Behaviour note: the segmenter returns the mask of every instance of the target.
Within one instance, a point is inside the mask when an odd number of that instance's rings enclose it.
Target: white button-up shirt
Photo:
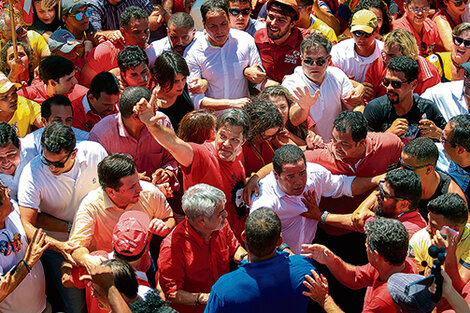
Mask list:
[[[272,208],[281,220],[283,240],[289,245],[292,251],[296,254],[300,253],[302,244],[310,244],[314,239],[317,227],[318,221],[299,215],[308,211],[302,201],[303,196],[295,196],[286,194],[279,186],[273,172],[272,172],[260,181],[260,191],[258,197],[253,197],[250,213],[262,207]],[[334,175],[321,165],[314,163],[307,163],[307,182],[303,192],[310,191],[314,191],[317,204],[319,204],[321,197],[335,197],[348,196],[352,197],[352,192],[351,188],[354,177],[342,175]]]
[[[349,76],[354,76],[353,80],[361,83],[365,81],[365,76],[370,64],[374,62],[378,57],[381,57],[381,51],[383,50],[384,44],[382,41],[375,39],[375,50],[370,56],[366,57],[359,56],[354,49],[355,45],[354,37],[340,42],[334,46],[333,46],[331,51],[332,63],[337,67],[341,69]]]
[[[333,124],[335,119],[343,109],[341,100],[348,96],[354,88],[349,78],[345,75],[343,71],[334,67],[328,67],[323,81],[320,86],[316,84],[312,81],[304,74],[301,65],[295,69],[293,74],[287,75],[282,83],[291,93],[298,87],[303,88],[307,86],[310,94],[313,95],[320,88],[320,93],[315,104],[310,107],[309,115],[316,124],[314,129],[315,133],[322,137],[325,142],[331,141],[332,136]]]
[[[230,29],[229,37],[226,43],[221,47],[215,47],[211,45],[205,36],[198,37],[195,41],[191,48],[187,50],[186,60],[190,71],[189,81],[196,78],[201,78],[208,81],[208,88],[205,95],[192,95],[193,102],[196,110],[200,107],[201,102],[205,96],[217,99],[237,99],[245,97],[249,97],[248,80],[244,77],[243,72],[245,68],[255,64],[261,64],[261,60],[253,37],[246,32],[235,29]]]
[[[463,91],[464,89],[464,80],[458,80],[439,84],[427,89],[421,96],[423,98],[428,99],[434,102],[443,116],[447,122],[453,117],[462,114],[468,114],[469,110],[467,105]]]

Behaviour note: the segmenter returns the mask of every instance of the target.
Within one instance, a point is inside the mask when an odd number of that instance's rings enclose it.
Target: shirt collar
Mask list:
[[[118,133],[120,137],[131,137],[128,132],[124,125],[123,120],[122,122],[122,117],[121,113],[117,113],[117,117],[116,115],[117,121]]]
[[[226,42],[225,42],[223,46],[219,47],[213,46],[209,41],[207,37],[207,33],[206,30],[203,31],[204,35],[204,39],[203,43],[204,43],[203,47],[204,49],[208,48],[221,49],[225,47],[233,38],[232,33],[232,29],[230,29],[228,38]]]
[[[190,224],[187,217],[185,217],[185,218],[183,221],[183,225],[185,232],[186,236],[189,237],[193,238],[199,246],[200,246],[204,245],[205,241],[204,240],[193,228]]]
[[[82,104],[86,115],[90,110],[91,112],[90,102],[89,104],[88,97],[87,98],[88,94],[88,92],[82,99]]]

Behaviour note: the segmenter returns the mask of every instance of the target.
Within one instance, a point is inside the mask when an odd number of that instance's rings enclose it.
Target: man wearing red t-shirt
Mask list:
[[[405,227],[397,220],[378,217],[366,225],[365,232],[367,236],[366,243],[366,250],[369,263],[363,266],[355,266],[345,262],[325,246],[316,244],[310,245],[303,245],[303,253],[320,263],[325,264],[336,279],[351,289],[356,289],[368,287],[364,300],[363,312],[392,313],[398,312],[392,298],[387,290],[387,280],[394,273],[417,273],[417,269],[413,262],[405,257],[408,251],[409,237]],[[334,312],[343,312],[328,293],[328,283],[325,278],[321,279],[315,272],[311,274],[315,277],[306,276],[306,286],[311,290],[306,294],[320,304],[327,313]]]
[[[81,72],[80,81],[84,86],[89,86],[91,81],[96,74],[104,71],[108,71],[114,68],[118,67],[117,61],[117,57],[120,51],[124,49],[125,46],[137,45],[143,49],[146,48],[150,32],[149,27],[149,17],[146,11],[138,7],[132,6],[125,9],[121,15],[121,26],[120,30],[123,40],[115,43],[108,41],[101,43],[90,52],[87,57],[87,62]]]
[[[45,100],[55,95],[65,95],[72,103],[83,96],[87,92],[87,88],[78,84],[75,75],[75,66],[73,62],[61,56],[53,55],[42,59],[39,64],[38,68],[39,78],[34,80],[25,97],[41,104]]]
[[[248,256],[235,237],[226,219],[227,213],[224,207],[226,201],[224,192],[217,188],[204,184],[198,184],[188,189],[182,199],[182,206],[186,216],[185,220],[176,226],[172,232],[163,240],[158,261],[158,271],[159,281],[163,291],[176,310],[181,313],[189,312],[194,313],[203,312],[208,299],[212,285],[217,281],[219,277],[229,272],[229,258],[238,263]]]
[[[433,53],[436,44],[439,44],[441,40],[439,35],[437,26],[435,22],[428,18],[430,7],[429,0],[406,0],[404,6],[405,14],[400,19],[393,21],[393,30],[401,29],[410,31],[416,39],[419,49],[419,54],[424,57],[426,57]]]
[[[250,123],[248,115],[240,109],[226,109],[218,118],[216,124],[216,135],[214,141],[201,144],[187,143],[178,138],[173,130],[157,123],[157,119],[166,118],[164,114],[158,112],[155,117],[155,102],[153,96],[148,103],[145,99],[141,99],[134,109],[138,113],[141,120],[146,126],[152,135],[165,149],[171,153],[182,169],[185,190],[194,185],[201,183],[205,183],[223,190],[227,200],[225,205],[228,215],[228,221],[236,237],[240,240],[243,229],[248,212],[246,205],[237,205],[237,193],[244,187],[245,173],[241,158],[242,147],[247,138]]]
[[[303,39],[308,36],[309,31],[302,29],[302,30],[294,26],[298,18],[298,8],[296,0],[270,0],[267,4],[267,10],[266,27],[257,31],[254,36],[262,61],[263,66],[265,69],[268,77],[278,82],[282,82],[285,75],[293,74],[294,68],[301,65],[300,50],[300,45]]]

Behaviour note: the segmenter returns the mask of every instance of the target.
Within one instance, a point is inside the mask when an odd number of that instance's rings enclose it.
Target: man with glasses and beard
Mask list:
[[[289,113],[292,124],[296,126],[305,121],[309,116],[315,123],[314,132],[328,142],[332,137],[333,124],[335,119],[343,109],[343,104],[350,110],[356,105],[361,103],[361,86],[355,89],[351,82],[344,72],[337,68],[328,66],[331,59],[330,53],[332,45],[330,41],[322,34],[315,33],[303,40],[300,46],[302,65],[297,67],[292,75],[288,75],[282,83],[294,96],[297,103],[292,106]]]
[[[386,89],[387,94],[369,102],[364,111],[364,115],[367,119],[370,131],[381,132],[390,132],[399,136],[406,143],[417,137],[428,137],[432,139],[439,139],[445,125],[445,121],[435,104],[431,101],[412,94],[417,84],[418,73],[419,69],[418,62],[407,56],[400,56],[392,59],[387,66],[387,71],[382,83]]]
[[[34,158],[23,170],[20,180],[18,194],[18,201],[21,218],[27,236],[30,241],[37,228],[41,227],[47,232],[46,241],[50,245],[43,255],[43,265],[47,274],[46,283],[48,287],[48,299],[55,299],[60,303],[53,303],[53,311],[63,311],[65,306],[65,312],[81,312],[85,304],[83,292],[75,288],[66,288],[62,285],[60,269],[64,259],[75,265],[70,255],[77,246],[70,245],[67,241],[74,217],[81,201],[90,191],[99,187],[97,172],[97,165],[107,154],[103,147],[97,143],[82,140],[77,146],[74,133],[70,127],[55,122],[47,126],[41,138],[43,150],[41,155]],[[55,288],[59,289],[59,295],[52,292]]]

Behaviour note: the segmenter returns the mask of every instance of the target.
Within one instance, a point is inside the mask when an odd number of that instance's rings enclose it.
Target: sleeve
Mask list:
[[[173,240],[173,236],[169,235],[163,241],[158,260],[158,265],[159,281],[162,289],[165,294],[181,289],[185,280],[185,269],[184,254],[182,250],[178,245],[179,241],[177,239]]]
[[[354,88],[353,83],[352,85],[351,81],[341,69],[342,78],[341,79],[341,99],[343,99],[347,97],[351,92]]]
[[[86,62],[92,69],[98,73],[103,71],[107,71],[113,69],[110,66],[111,63],[109,59],[111,55],[110,50],[111,48],[108,46],[109,42],[105,42],[98,45],[88,54]]]
[[[75,216],[69,239],[72,243],[76,243],[83,247],[87,247],[89,246],[94,235],[95,225],[95,218],[92,213],[89,206],[90,204],[82,202]]]
[[[219,297],[218,292],[218,285],[217,283],[213,285],[213,286],[210,293],[209,299],[207,303],[205,308],[204,313],[220,313],[225,312],[223,309],[224,304],[223,300]]]
[[[95,31],[102,31],[103,29],[102,24],[103,24],[102,20],[102,16],[104,15],[103,9],[94,2],[89,2],[90,7],[92,8],[92,12],[90,18],[90,23],[92,27],[93,27]]]
[[[429,119],[433,121],[439,128],[444,129],[447,123],[437,107],[434,103],[430,101],[429,104],[430,117]]]
[[[106,147],[105,146],[102,141],[102,137],[104,137],[99,135],[93,130],[95,129],[92,129],[89,134],[88,140],[91,141],[93,141],[99,143],[104,147]]]
[[[40,202],[40,184],[38,184],[37,177],[33,177],[32,165],[36,159],[33,159],[30,163],[26,165],[20,177],[18,195],[18,202],[19,206],[30,208],[38,210]]]
[[[379,86],[380,83],[378,77],[377,78],[378,75],[376,66],[378,61],[376,59],[370,66],[367,71],[366,74],[365,78],[365,82],[372,84],[374,93],[372,97],[365,97],[365,100],[368,102],[375,98],[378,93],[380,85]]]
[[[329,171],[324,168],[321,174],[322,192],[321,196],[326,197],[330,197],[337,198],[343,196],[347,196],[352,197],[352,183],[356,177],[351,176],[339,175],[334,175]]]
[[[374,296],[373,298],[367,306],[362,312],[363,313],[396,313],[397,311],[393,300],[388,292],[387,288],[384,288],[384,292],[383,290],[380,295]]]
[[[250,61],[249,65],[251,66],[255,64],[262,64],[262,61],[254,39],[250,36],[252,38],[247,38],[248,40],[249,51],[250,57]]]
[[[37,102],[31,101],[30,102],[30,107],[31,111],[30,118],[30,122],[29,120],[30,125],[33,125],[37,118],[41,113],[41,107]]]
[[[155,187],[153,193],[152,191],[151,200],[152,198],[151,207],[153,209],[152,216],[153,218],[164,219],[171,215],[172,211],[172,210],[165,197],[158,188]]]
[[[355,273],[356,279],[356,283],[354,287],[351,289],[360,289],[368,286],[372,286],[374,279],[375,270],[369,262],[368,264],[361,266],[356,266]]]

